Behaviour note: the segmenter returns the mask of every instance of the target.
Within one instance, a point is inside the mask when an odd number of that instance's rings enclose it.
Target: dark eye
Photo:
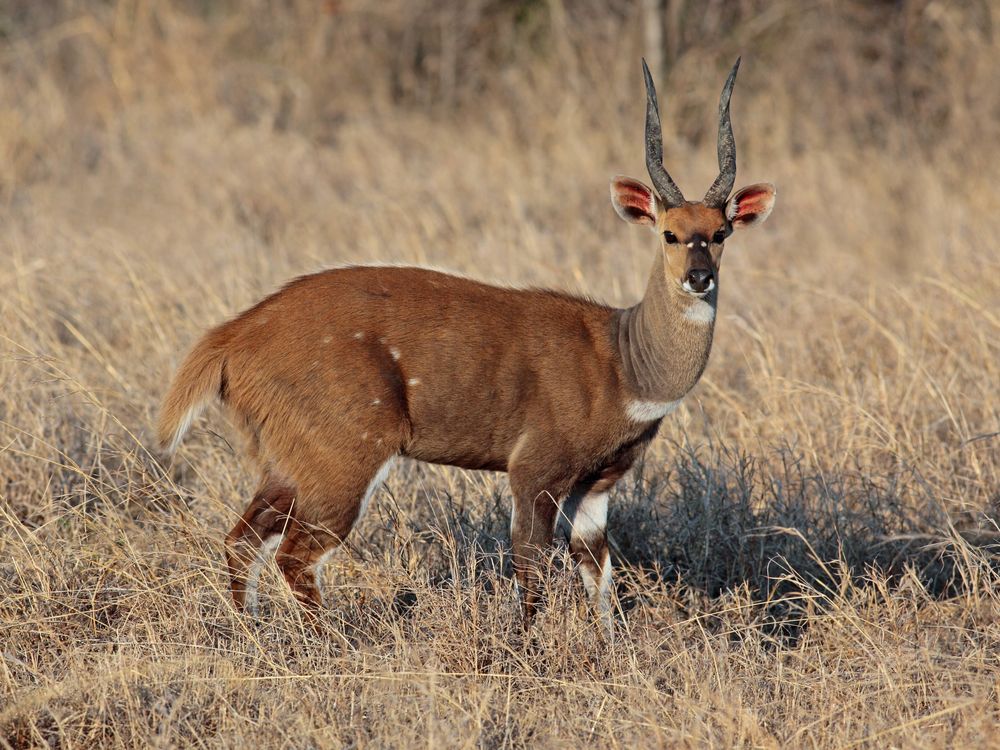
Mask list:
[[[665,231],[663,236],[665,240],[668,244],[674,244],[678,242],[676,235],[669,231]]]
[[[722,244],[726,238],[726,234],[725,230],[718,230],[713,236],[712,241],[716,244]]]

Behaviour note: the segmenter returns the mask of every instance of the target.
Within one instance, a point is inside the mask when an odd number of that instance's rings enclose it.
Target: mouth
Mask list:
[[[686,279],[681,285],[682,290],[687,294],[699,298],[703,298],[716,288],[714,278],[709,280],[709,283],[706,289],[700,291],[693,288]]]

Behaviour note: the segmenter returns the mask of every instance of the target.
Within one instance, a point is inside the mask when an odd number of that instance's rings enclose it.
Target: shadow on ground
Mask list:
[[[611,504],[609,525],[620,600],[625,615],[643,603],[643,590],[651,585],[671,588],[677,599],[712,600],[744,587],[758,606],[757,619],[766,633],[785,639],[799,637],[810,611],[826,606],[847,591],[870,586],[875,580],[895,587],[905,578],[918,582],[925,595],[939,600],[961,595],[984,570],[1000,575],[1000,534],[992,516],[952,518],[914,469],[876,474],[859,468],[834,474],[807,471],[791,446],[778,447],[765,456],[752,456],[716,447],[675,446],[671,465],[643,464],[620,486]],[[447,512],[405,522],[390,507],[376,531],[352,547],[363,556],[383,547],[404,523],[417,524],[411,531],[424,543],[412,548],[435,585],[450,586],[458,570],[478,569],[482,585],[493,587],[498,579],[512,576],[509,554],[509,498],[498,491],[484,502],[459,493],[435,499]],[[415,593],[402,589],[392,607],[402,615],[415,603]],[[564,555],[555,554],[556,568],[567,563]]]

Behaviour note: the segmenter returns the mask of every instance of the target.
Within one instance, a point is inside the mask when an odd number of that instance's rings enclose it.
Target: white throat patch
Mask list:
[[[702,299],[695,299],[685,310],[683,314],[685,318],[693,322],[701,324],[708,324],[714,322],[716,311],[714,306]]]

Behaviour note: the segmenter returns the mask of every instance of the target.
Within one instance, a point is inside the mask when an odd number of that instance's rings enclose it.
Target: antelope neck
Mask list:
[[[713,336],[718,287],[700,300],[687,294],[666,278],[662,251],[658,252],[650,276],[644,298],[635,306],[620,311],[617,317],[617,347],[627,382],[637,398],[650,401],[667,402],[680,400],[696,383],[706,367]]]

